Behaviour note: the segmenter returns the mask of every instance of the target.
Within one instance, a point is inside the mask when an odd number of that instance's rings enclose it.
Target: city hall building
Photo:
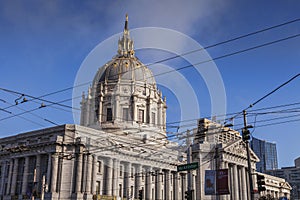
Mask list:
[[[87,94],[83,94],[81,104],[81,120],[80,125],[68,124],[19,134],[0,139],[0,199],[43,199],[47,200],[62,199],[80,200],[85,199],[104,199],[108,200],[129,199],[138,199],[140,195],[144,200],[176,200],[185,199],[185,193],[189,185],[192,191],[193,199],[215,199],[216,195],[225,200],[245,200],[249,199],[247,159],[245,145],[238,132],[206,119],[199,120],[199,126],[205,127],[204,131],[192,130],[191,152],[166,138],[166,100],[158,89],[152,73],[135,55],[133,41],[130,37],[128,26],[128,18],[126,18],[124,31],[118,42],[118,48],[117,55],[99,69]],[[205,192],[210,185],[207,184],[206,170],[226,169],[228,173],[223,195]],[[187,163],[187,151],[192,161],[198,163],[198,168],[192,171],[189,183],[186,171],[177,172],[177,166]],[[251,163],[253,175],[255,173],[255,164],[259,161],[255,153],[251,151]],[[283,184],[278,184],[278,191]],[[256,185],[254,180],[254,189]]]

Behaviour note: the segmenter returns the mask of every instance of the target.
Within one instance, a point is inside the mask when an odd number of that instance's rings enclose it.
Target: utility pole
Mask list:
[[[253,200],[254,200],[254,194],[253,185],[252,172],[251,165],[250,150],[249,145],[250,133],[248,129],[249,127],[247,125],[247,121],[246,114],[247,116],[246,110],[243,110],[244,126],[242,133],[243,139],[243,140],[246,144],[247,155],[248,173],[249,179],[250,195],[250,199]]]
[[[216,144],[215,151],[215,176],[216,186],[218,186],[218,183],[217,179],[219,166],[218,163],[219,154],[218,153],[219,149],[218,148],[218,144]],[[217,189],[216,190],[216,200],[219,200],[219,195]]]
[[[192,152],[191,145],[190,130],[187,130],[187,147],[188,145],[187,154],[187,164],[190,164],[192,159]],[[192,175],[191,170],[188,170],[188,175],[187,173],[188,177],[187,177],[188,179],[188,200],[193,200],[192,187]]]

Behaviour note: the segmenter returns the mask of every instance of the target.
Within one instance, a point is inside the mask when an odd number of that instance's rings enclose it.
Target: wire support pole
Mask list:
[[[249,140],[247,140],[245,141],[246,145],[247,155],[248,173],[249,179],[249,184],[250,200],[254,200],[254,196],[253,183],[252,173],[251,162],[250,153]],[[243,110],[244,125],[244,129],[247,129],[247,121],[246,114],[247,116],[246,110]]]
[[[192,146],[190,137],[189,139],[190,134],[190,130],[187,130],[187,137],[188,135],[187,142],[187,147],[188,145],[187,154],[187,164],[190,164],[192,161]],[[193,200],[192,193],[192,186],[193,184],[192,179],[192,175],[191,170],[188,170],[187,174],[188,176],[187,175],[188,181],[188,199],[186,200]]]

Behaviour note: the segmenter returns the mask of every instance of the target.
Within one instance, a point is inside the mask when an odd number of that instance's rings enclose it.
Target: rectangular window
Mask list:
[[[151,114],[152,120],[152,124],[156,124],[156,117],[155,112],[152,112]]]
[[[123,166],[120,165],[120,170],[119,174],[120,172],[120,177],[122,177],[123,170]]]
[[[129,112],[129,108],[123,108],[123,114],[122,121],[130,121]]]
[[[107,121],[112,121],[112,108],[107,108],[107,112],[106,115],[107,113],[106,120]]]
[[[131,168],[131,178],[134,178],[134,168]]]
[[[137,120],[141,123],[144,123],[144,110],[140,109],[139,110],[139,116],[138,114],[139,118],[138,119],[140,120]]]
[[[122,184],[119,184],[119,197],[122,197]]]
[[[98,161],[98,173],[101,173],[102,163],[101,161]]]
[[[96,181],[96,194],[99,195],[100,193],[100,181]]]

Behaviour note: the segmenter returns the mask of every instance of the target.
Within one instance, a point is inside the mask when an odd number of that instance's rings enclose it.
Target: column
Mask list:
[[[229,198],[230,200],[234,199],[234,175],[233,170],[233,166],[231,163],[227,166],[229,166],[230,182],[230,198]]]
[[[165,193],[164,196],[165,196],[164,199],[173,199],[170,196],[170,191],[173,191],[174,193],[174,189],[171,190],[171,184],[173,176],[172,178],[171,175],[170,170],[165,170],[164,172],[165,176],[163,185],[164,184],[165,185],[164,192]]]
[[[179,182],[179,178],[180,180],[179,174],[178,172],[174,172],[174,176],[173,187],[173,199],[175,200],[180,199],[179,190],[180,192]]]
[[[242,198],[243,200],[247,200],[248,199],[247,196],[247,182],[246,175],[246,171],[245,167],[241,167],[241,171],[242,183]]]
[[[49,190],[49,189],[51,182],[50,183],[51,179],[51,167],[52,155],[50,152],[48,155],[48,162],[47,171],[46,186],[46,192],[50,191]]]
[[[96,194],[96,184],[97,178],[96,180],[98,167],[97,165],[98,163],[97,156],[95,155],[93,155],[93,163],[92,178],[92,194]]]
[[[118,167],[119,161],[120,160],[114,159],[113,160],[113,190],[112,192],[113,196],[117,196],[118,194],[118,185],[119,171]]]
[[[184,199],[185,194],[185,190],[186,192],[188,188],[187,187],[187,181],[186,174],[182,173],[181,174],[181,189],[182,187],[181,191],[181,195],[182,197],[180,198]]]
[[[10,162],[9,174],[8,179],[8,184],[6,192],[6,194],[10,194],[11,183],[12,179],[13,171],[13,159],[11,159]]]
[[[7,161],[3,161],[1,165],[1,170],[2,168],[1,175],[1,182],[0,193],[0,197],[1,195],[3,196],[5,192],[3,189],[4,189],[4,184],[5,174],[7,166]]]
[[[136,172],[134,175],[135,177],[135,199],[139,198],[138,197],[138,194],[139,190],[143,189],[141,188],[142,180],[142,165],[138,164],[135,166]],[[145,192],[145,189],[144,190]]]
[[[87,194],[90,194],[91,193],[91,189],[92,175],[92,159],[93,161],[92,155],[88,154],[87,157],[87,161],[86,176],[87,177],[86,180],[86,186],[85,190]]]
[[[41,182],[40,178],[41,170],[40,168],[41,164],[41,156],[42,155],[38,154],[36,156],[36,167],[35,165],[36,173],[36,177],[35,179],[37,183],[37,189],[38,193],[40,192],[40,188]]]
[[[76,188],[75,192],[77,193],[81,193],[82,192],[81,188],[82,178],[82,171],[83,159],[83,155],[82,153],[78,153],[77,156],[77,165],[76,180]]]
[[[106,173],[107,171],[105,178],[103,179],[106,179],[106,194],[110,196],[112,195],[112,184],[113,172],[112,174],[113,170],[112,171],[113,160],[111,158],[107,158],[106,165],[108,166],[106,166],[107,168]]]
[[[51,192],[53,193],[57,192],[57,181],[58,165],[58,156],[57,154],[53,154],[52,157],[52,174],[51,181],[52,179],[51,184]]]
[[[152,168],[148,166],[146,169],[146,176],[145,191],[145,199],[150,200],[152,199],[152,189],[151,191],[152,185],[152,179],[151,181],[152,176],[151,172]]]
[[[116,95],[115,96],[114,113],[113,120],[119,122],[117,121],[122,121],[122,117],[124,117],[119,115],[120,114],[119,109],[120,111],[120,105],[119,107],[120,102],[120,98],[118,94]],[[120,87],[118,86],[117,86],[118,88]],[[116,92],[119,93],[119,91]]]
[[[125,174],[124,172],[124,180],[123,193],[125,198],[129,198],[130,196],[130,191],[129,193],[130,188],[130,184],[131,168],[131,163],[125,163],[124,166],[125,169],[124,170]]]
[[[27,155],[25,158],[24,170],[23,174],[22,187],[22,195],[26,195],[27,188],[28,176],[29,162],[29,158]]]
[[[237,165],[235,164],[233,164],[233,182],[234,186],[233,189],[235,190],[231,191],[234,193],[234,199],[237,200],[239,199],[239,191],[238,178],[238,174]]]
[[[14,195],[16,190],[16,184],[18,169],[18,158],[14,158],[13,172],[12,176],[11,189],[11,195]]]
[[[156,191],[155,194],[156,198],[154,199],[159,200],[163,199],[162,198],[161,191],[161,180],[162,182],[161,176],[162,172],[161,169],[157,169],[155,172],[155,187]]]
[[[101,83],[100,89],[99,104],[98,119],[100,124],[102,123],[102,119],[103,109],[103,105],[102,107],[103,102],[102,89],[103,91],[102,85]]]

